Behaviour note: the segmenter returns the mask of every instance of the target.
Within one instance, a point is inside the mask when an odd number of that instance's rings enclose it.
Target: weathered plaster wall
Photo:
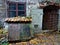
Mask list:
[[[5,1],[6,0],[0,0],[0,20],[2,21],[6,16],[6,5],[4,4],[6,4]]]
[[[33,0],[30,2],[35,4],[32,4],[28,5],[29,1],[27,4],[27,16],[32,16],[32,24],[31,24],[34,29],[34,25],[38,25],[38,27],[39,29],[35,31],[40,32],[42,30],[42,26],[43,14],[43,9],[38,9],[39,4],[38,0],[37,1],[35,0],[35,3]],[[41,1],[42,0],[40,0],[40,1]]]
[[[32,25],[34,28],[34,25],[38,25],[38,28],[40,29],[37,30],[38,32],[42,30],[42,26],[43,14],[43,9],[35,9],[33,10],[32,11],[32,15],[31,13],[32,19]]]
[[[25,2],[27,0],[6,0],[8,1],[19,2]]]
[[[60,30],[60,8],[59,10],[59,14],[58,18],[59,16],[58,23],[58,30]]]

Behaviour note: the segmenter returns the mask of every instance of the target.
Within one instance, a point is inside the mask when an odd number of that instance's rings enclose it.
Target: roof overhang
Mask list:
[[[50,2],[49,3],[45,2],[46,3],[39,3],[39,8],[43,8],[42,9],[47,6],[56,6],[54,7],[60,9],[60,3],[56,3]]]

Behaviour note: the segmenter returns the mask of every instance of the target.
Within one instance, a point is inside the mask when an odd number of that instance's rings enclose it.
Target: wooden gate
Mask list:
[[[45,30],[58,30],[58,7],[54,6],[50,6],[52,5],[48,6],[45,7],[43,13],[44,11],[43,20],[43,25],[42,29]]]

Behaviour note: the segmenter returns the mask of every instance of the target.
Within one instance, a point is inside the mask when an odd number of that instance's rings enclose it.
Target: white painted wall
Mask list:
[[[36,9],[38,5],[38,0],[27,0],[26,6],[27,16],[31,15],[30,14],[31,9],[32,10],[33,9],[31,8]],[[30,4],[29,6],[29,3],[33,3],[35,4]]]
[[[34,30],[36,33],[41,32],[42,28],[42,24],[43,16],[43,9],[38,9],[39,4],[38,0],[30,0],[30,3],[35,3],[33,4],[28,5],[29,2],[27,1],[26,7],[27,5],[26,9],[27,13],[26,11],[27,16],[32,16],[32,25],[31,23],[33,29],[34,27],[34,25],[38,25],[38,28],[34,29]],[[40,0],[40,1],[41,1],[42,0]]]
[[[32,26],[35,27],[33,26],[37,24],[39,29],[42,30],[42,26],[43,14],[43,9],[36,9],[32,10],[31,17],[32,15]]]

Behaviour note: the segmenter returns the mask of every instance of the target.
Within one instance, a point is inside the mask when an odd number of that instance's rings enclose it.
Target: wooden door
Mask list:
[[[42,29],[45,30],[58,30],[58,9],[54,6],[49,6],[45,8],[44,9],[43,21],[43,25]]]

